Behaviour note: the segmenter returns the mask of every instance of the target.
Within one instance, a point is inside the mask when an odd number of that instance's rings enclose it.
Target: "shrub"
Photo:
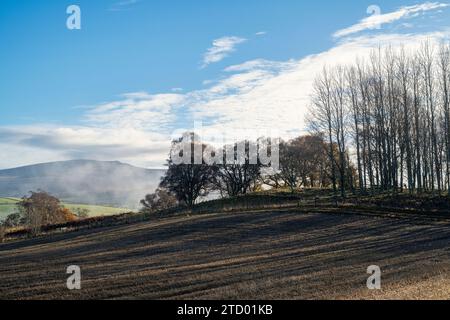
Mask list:
[[[21,225],[24,224],[24,220],[20,212],[16,212],[7,216],[3,222],[3,226],[6,228],[13,228]]]
[[[60,218],[62,223],[67,222],[72,222],[77,220],[77,216],[71,211],[67,208],[60,208],[59,211],[58,215]]]

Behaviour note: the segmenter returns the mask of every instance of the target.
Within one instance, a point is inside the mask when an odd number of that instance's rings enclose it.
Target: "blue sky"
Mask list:
[[[380,29],[364,28],[349,29],[368,16],[367,9],[374,1],[305,1],[293,0],[271,1],[252,0],[240,1],[181,1],[127,0],[65,1],[3,0],[0,5],[0,131],[0,145],[12,151],[0,155],[0,168],[46,161],[62,160],[80,157],[104,160],[121,160],[148,167],[158,166],[162,163],[171,131],[178,128],[191,128],[194,119],[222,127],[231,124],[240,128],[239,113],[251,129],[265,123],[267,127],[276,127],[276,122],[289,121],[283,117],[298,119],[298,125],[288,124],[290,132],[301,132],[308,81],[315,71],[305,58],[315,55],[314,66],[319,64],[318,60],[343,59],[344,48],[365,48],[387,38],[394,42],[447,31],[450,10],[444,2],[398,1],[375,1],[385,19]],[[73,3],[81,8],[82,30],[67,30],[66,25],[66,8]],[[266,96],[264,87],[276,82],[280,84],[274,89],[285,99],[278,105],[276,93]],[[404,15],[394,15],[405,6],[410,10]],[[209,51],[212,62],[204,63]],[[340,37],[335,35],[338,30],[345,30]],[[253,113],[255,121],[247,121]],[[263,109],[256,109],[256,100]],[[134,141],[145,140],[133,146]]]

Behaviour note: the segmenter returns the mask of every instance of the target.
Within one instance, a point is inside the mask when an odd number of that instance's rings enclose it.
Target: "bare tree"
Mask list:
[[[248,141],[242,141],[232,145],[228,145],[224,147],[225,152],[224,157],[220,162],[216,164],[217,169],[215,177],[215,186],[222,194],[226,194],[229,196],[243,195],[249,192],[261,177],[261,172],[262,164],[256,156],[257,146],[254,142]]]
[[[449,97],[450,91],[450,46],[447,44],[442,44],[440,48],[438,61],[439,69],[440,86],[442,94],[442,101],[445,121],[444,126],[445,140],[446,178],[446,187],[450,197],[450,170],[449,166],[450,162],[450,95]]]
[[[327,69],[324,68],[321,76],[316,79],[314,85],[314,93],[312,98],[313,104],[311,111],[311,119],[309,120],[312,130],[317,133],[325,132],[327,136],[329,149],[328,154],[329,162],[331,165],[331,177],[334,194],[336,197],[337,191],[336,170],[336,166],[333,147],[334,143],[334,137],[333,132],[334,124],[332,114],[331,98],[332,96],[332,80]]]
[[[202,196],[206,196],[209,192],[209,188],[213,181],[217,167],[206,164],[203,159],[196,159],[196,148],[200,148],[202,157],[207,146],[196,143],[195,134],[191,133],[177,140],[172,143],[172,147],[171,154],[167,162],[168,169],[159,186],[168,190],[175,195],[178,201],[182,202],[189,207],[193,206],[198,198]],[[184,141],[188,146],[187,163],[178,164],[174,161],[173,157],[186,151],[179,148],[185,138],[190,138],[191,142]]]
[[[346,73],[342,66],[336,69],[331,71],[324,69],[322,75],[317,78],[314,86],[313,105],[311,111],[312,116],[310,122],[311,127],[315,133],[327,132],[328,140],[328,156],[332,171],[332,183],[335,196],[337,193],[337,178],[339,178],[339,185],[341,197],[345,199],[345,186],[347,182],[348,165],[347,160],[347,149],[346,145],[347,141],[349,117],[348,116],[348,99],[346,83]],[[336,161],[335,151],[334,147],[337,147],[338,156]]]

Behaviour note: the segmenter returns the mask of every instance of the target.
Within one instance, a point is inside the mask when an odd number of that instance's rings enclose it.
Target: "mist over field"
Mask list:
[[[85,160],[74,160],[61,162],[46,163],[0,171],[0,195],[4,197],[22,197],[32,191],[43,190],[65,201],[77,203],[108,205],[138,209],[140,200],[148,193],[152,193],[157,187],[165,170],[139,168],[116,161],[108,162]]]

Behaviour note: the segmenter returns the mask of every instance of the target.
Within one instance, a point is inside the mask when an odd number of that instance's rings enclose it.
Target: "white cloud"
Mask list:
[[[218,62],[222,60],[227,57],[230,53],[234,52],[237,45],[247,41],[246,39],[238,37],[232,36],[226,36],[213,41],[212,47],[208,49],[203,58],[203,68],[209,65],[209,64]]]
[[[432,2],[426,2],[424,3],[410,6],[406,6],[402,7],[395,11],[384,14],[375,14],[369,17],[363,19],[359,22],[347,28],[339,30],[333,34],[333,38],[338,38],[346,36],[360,32],[366,30],[374,29],[380,27],[384,24],[388,24],[403,19],[414,17],[428,11],[444,8],[450,5],[446,3]]]
[[[102,127],[117,128],[136,128],[144,130],[161,131],[165,130],[175,119],[174,108],[183,103],[184,97],[183,95],[171,93],[165,94],[157,94],[153,95],[143,92],[124,94],[123,99],[99,105],[89,111],[86,115],[87,121],[91,124]]]
[[[257,36],[263,36],[267,34],[267,32],[265,31],[261,31],[254,34]]]

